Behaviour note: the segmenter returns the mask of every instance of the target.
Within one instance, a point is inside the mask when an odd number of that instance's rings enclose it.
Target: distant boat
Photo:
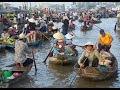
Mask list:
[[[40,40],[35,42],[29,43],[27,43],[29,47],[30,46],[38,46],[42,44],[42,41]]]

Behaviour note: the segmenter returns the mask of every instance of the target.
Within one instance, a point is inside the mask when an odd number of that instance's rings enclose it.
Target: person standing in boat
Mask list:
[[[27,54],[29,54],[30,56],[31,52],[28,47],[29,46],[25,43],[26,41],[25,34],[23,33],[21,33],[18,38],[18,39],[15,40],[15,62],[17,67],[24,67],[32,63],[34,61],[30,58],[27,58]]]
[[[31,39],[30,42],[27,43],[33,42],[36,42],[36,27],[35,29],[36,25],[35,23],[36,21],[34,16],[32,16],[32,18],[28,20],[29,22],[29,26],[30,32],[27,36]]]
[[[113,40],[113,39],[110,33],[106,32],[102,29],[100,31],[100,35],[98,37],[98,48],[99,52],[102,50],[104,50],[108,52],[110,52],[109,49],[111,48],[111,44]]]
[[[100,58],[100,54],[97,50],[94,43],[90,42],[87,42],[87,43],[83,45],[84,50],[80,57],[78,61],[78,65],[79,64],[81,68],[85,68],[87,66],[97,67],[99,62],[101,59]]]
[[[82,19],[84,23],[84,26],[86,29],[87,25],[87,21],[88,17],[87,13],[84,13],[82,17]]]
[[[63,35],[66,35],[68,32],[69,24],[69,20],[67,16],[64,16],[63,19],[63,23],[62,27],[63,31],[62,30]]]

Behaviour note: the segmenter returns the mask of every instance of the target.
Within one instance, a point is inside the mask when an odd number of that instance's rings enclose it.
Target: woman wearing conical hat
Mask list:
[[[53,56],[57,57],[59,55],[63,55],[65,50],[65,40],[64,35],[60,32],[56,32],[58,33],[53,34],[53,36],[55,39],[53,47],[54,47],[53,50]]]
[[[66,40],[66,44],[65,49],[72,55],[76,55],[77,57],[77,53],[75,49],[75,45],[72,44],[72,39],[75,37],[71,34],[69,33],[65,35]]]
[[[87,43],[83,45],[84,50],[80,57],[78,61],[78,65],[79,64],[81,68],[85,68],[87,66],[97,67],[98,63],[100,60],[100,54],[95,47],[95,44],[91,42],[87,42]]]

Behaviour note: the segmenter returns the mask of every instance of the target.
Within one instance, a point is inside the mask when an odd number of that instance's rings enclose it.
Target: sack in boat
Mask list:
[[[63,60],[67,59],[67,56],[65,55],[58,55],[57,58],[59,60]]]
[[[98,67],[99,71],[103,73],[103,72],[107,72],[107,67],[104,65],[98,65]]]

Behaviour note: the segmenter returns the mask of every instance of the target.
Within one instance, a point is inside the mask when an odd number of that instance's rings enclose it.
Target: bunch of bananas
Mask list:
[[[9,44],[13,44],[14,46],[15,43],[13,39],[11,38],[9,38],[2,41]]]

